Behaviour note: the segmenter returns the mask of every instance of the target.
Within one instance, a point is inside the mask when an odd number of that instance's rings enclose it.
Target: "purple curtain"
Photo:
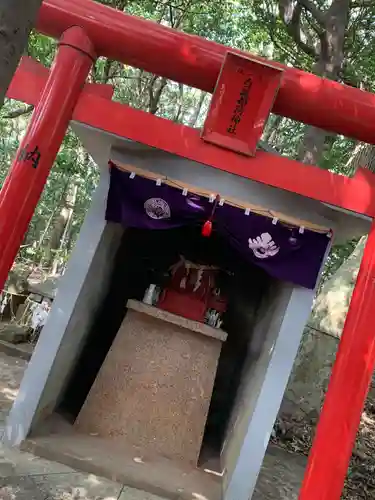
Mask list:
[[[306,288],[314,289],[329,241],[327,234],[318,233],[305,229],[301,235],[298,227],[289,227],[278,221],[275,225],[271,218],[252,213],[247,215],[244,210],[225,203],[223,206],[217,205],[213,217],[213,228],[226,237],[234,249],[250,262],[261,267],[270,275],[280,280],[291,282]],[[124,172],[112,166],[106,213],[106,220],[127,226],[155,230],[174,228],[186,225],[204,223],[212,214],[213,204],[207,198],[193,193],[184,194],[182,190],[162,183],[159,187],[155,181],[139,176],[132,178],[128,172]]]

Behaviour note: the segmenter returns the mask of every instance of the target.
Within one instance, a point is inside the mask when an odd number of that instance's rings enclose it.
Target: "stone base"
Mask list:
[[[107,440],[96,437],[88,436],[66,430],[61,433],[43,436],[32,437],[23,442],[21,449],[45,459],[60,463],[79,471],[99,477],[103,477],[143,491],[143,496],[139,500],[148,500],[150,495],[158,495],[164,500],[190,500],[194,499],[217,500],[222,500],[222,479],[220,475],[216,475],[196,468],[188,464],[184,464],[161,457],[150,458],[140,455],[138,450],[132,446],[125,449],[112,440]],[[81,500],[88,498],[84,495]],[[28,496],[26,500],[33,500]]]
[[[207,326],[134,301],[129,301],[129,310],[78,417],[75,426],[81,432],[113,439],[118,443],[137,446],[147,454],[155,454],[190,462],[197,463],[199,455],[222,343],[226,337],[225,333]]]
[[[27,342],[29,335],[27,327],[22,327],[16,324],[10,323],[5,323],[0,325],[0,340],[15,344]]]

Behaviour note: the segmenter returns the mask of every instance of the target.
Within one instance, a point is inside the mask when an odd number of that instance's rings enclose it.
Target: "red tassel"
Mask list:
[[[210,218],[205,222],[202,228],[202,236],[205,237],[210,237],[212,232],[212,221],[217,205],[220,200],[220,196],[216,194],[216,197],[213,206]]]
[[[205,237],[210,237],[212,232],[212,222],[209,220],[207,220],[204,224],[202,228],[202,236]]]

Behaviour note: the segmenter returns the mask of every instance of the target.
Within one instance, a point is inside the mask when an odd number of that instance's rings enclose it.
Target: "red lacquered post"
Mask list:
[[[0,290],[2,290],[37,204],[67,129],[74,109],[92,64],[96,57],[93,45],[82,28],[75,26],[66,31],[62,36],[54,63],[48,80],[33,114],[25,136],[22,142],[0,193]]]
[[[299,500],[339,500],[341,495],[364,404],[373,373],[375,361],[375,223],[373,223],[369,235],[343,332],[320,419],[317,426],[316,434],[311,451]]]

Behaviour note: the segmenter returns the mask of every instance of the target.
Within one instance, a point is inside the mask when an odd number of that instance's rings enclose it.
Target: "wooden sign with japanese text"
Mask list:
[[[283,70],[272,66],[228,51],[224,61],[211,102],[209,110],[201,136],[204,141],[250,156],[255,155],[257,145],[262,133],[280,86]]]

